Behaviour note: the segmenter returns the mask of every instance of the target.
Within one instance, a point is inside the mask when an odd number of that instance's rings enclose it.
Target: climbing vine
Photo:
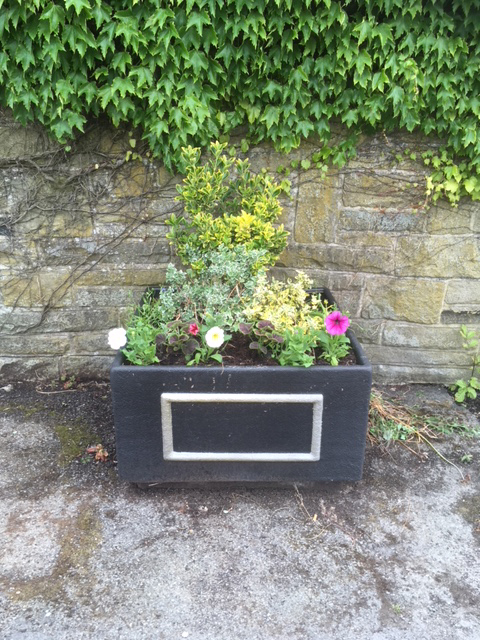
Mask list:
[[[204,146],[244,125],[249,144],[271,139],[278,149],[288,151],[298,146],[303,139],[314,136],[327,147],[333,121],[342,122],[354,135],[361,131],[404,129],[437,135],[445,145],[439,156],[423,158],[434,169],[426,188],[434,198],[445,194],[454,205],[464,194],[480,200],[480,136],[478,132],[480,113],[480,41],[477,34],[480,0],[281,0],[142,0],[0,0],[0,104],[9,107],[19,122],[40,121],[58,141],[66,144],[78,132],[83,130],[89,118],[105,114],[115,126],[126,123],[139,133],[154,155],[160,157],[168,168],[178,167],[182,146]],[[336,147],[329,160],[341,167],[348,159],[351,147]],[[323,166],[326,154],[318,157]]]

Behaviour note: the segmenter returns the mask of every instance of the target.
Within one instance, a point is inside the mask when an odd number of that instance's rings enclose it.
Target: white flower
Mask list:
[[[219,328],[218,326],[213,327],[206,333],[205,338],[206,344],[211,348],[218,348],[223,344],[224,340],[224,333],[223,329]]]
[[[112,349],[117,350],[121,348],[126,345],[127,339],[126,330],[120,327],[118,328],[111,329],[108,335],[108,341],[109,345]]]

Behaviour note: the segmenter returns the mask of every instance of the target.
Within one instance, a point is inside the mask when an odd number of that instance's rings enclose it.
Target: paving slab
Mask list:
[[[94,384],[57,392],[14,383],[11,390],[0,390],[0,637],[4,640],[138,640],[419,640],[480,640],[480,441],[451,436],[435,445],[455,466],[446,463],[425,446],[418,456],[397,445],[384,448],[368,445],[364,479],[359,483],[277,488],[216,487],[212,488],[151,488],[145,491],[118,480],[114,462],[114,439],[108,385]],[[456,407],[444,388],[425,386],[383,388],[384,393],[424,412],[435,411],[478,427],[478,413]],[[94,462],[84,447],[100,443],[111,453],[108,462]]]

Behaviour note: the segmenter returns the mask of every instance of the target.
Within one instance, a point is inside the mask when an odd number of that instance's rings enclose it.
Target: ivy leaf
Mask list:
[[[370,55],[367,51],[363,50],[359,52],[359,53],[355,63],[358,74],[361,76],[363,73],[365,66],[372,67],[372,60]]]
[[[469,178],[463,183],[464,187],[468,194],[470,194],[476,189],[478,185],[478,181],[476,177],[472,176]]]
[[[373,75],[372,82],[372,86],[373,90],[379,89],[378,90],[383,93],[385,83],[388,83],[388,78],[383,70],[381,72],[377,72]]]
[[[265,122],[267,126],[267,130],[271,129],[272,126],[279,123],[280,112],[279,108],[271,105],[267,105],[265,109],[264,113],[261,118],[261,121]]]
[[[300,133],[304,136],[303,137],[307,138],[310,133],[314,131],[314,127],[313,123],[307,120],[299,120],[296,125],[296,133]]]
[[[140,66],[132,69],[129,73],[129,77],[137,77],[137,87],[140,88],[146,85],[151,86],[153,82],[153,75],[149,68],[145,66]]]
[[[28,69],[32,65],[34,64],[35,60],[31,50],[31,44],[30,46],[30,50],[22,44],[20,44],[17,49],[15,53],[15,58],[16,62],[20,63],[24,71]]]
[[[359,47],[367,38],[369,38],[372,32],[372,25],[368,21],[364,20],[361,24],[354,28],[354,32],[359,33],[358,39],[358,43]]]
[[[119,69],[123,73],[125,73],[127,64],[131,64],[131,58],[130,54],[124,51],[116,53],[113,57],[112,64],[113,69]]]
[[[196,51],[191,55],[189,62],[189,66],[193,68],[195,75],[198,76],[201,69],[206,70],[208,67],[208,63],[205,55],[202,52]]]
[[[350,127],[358,122],[358,114],[357,110],[350,110],[342,117],[342,121],[349,127]]]
[[[393,37],[391,28],[387,23],[383,23],[376,25],[373,29],[373,37],[379,37],[380,42],[383,49],[388,41],[393,43]]]
[[[205,11],[200,12],[192,12],[189,16],[186,27],[187,30],[193,26],[195,27],[199,36],[202,37],[203,31],[203,25],[210,25],[210,20],[208,16]]]
[[[65,0],[65,7],[67,10],[72,6],[73,6],[77,15],[80,15],[82,9],[86,9],[90,11],[91,10],[90,3],[86,0]]]
[[[463,142],[466,146],[470,144],[474,145],[477,139],[477,135],[475,127],[471,127],[466,130],[464,135],[462,139]]]
[[[44,10],[39,20],[48,20],[50,27],[50,32],[56,32],[58,28],[59,24],[63,24],[65,20],[65,11],[61,6],[53,4],[53,2],[51,2],[46,10]]]
[[[402,103],[404,96],[404,89],[396,84],[391,90],[388,95],[391,99],[393,103],[395,110]]]

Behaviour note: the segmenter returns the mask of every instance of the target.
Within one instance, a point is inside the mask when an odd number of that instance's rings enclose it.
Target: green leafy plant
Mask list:
[[[192,269],[182,271],[170,264],[167,269],[165,286],[158,291],[147,293],[142,303],[132,310],[127,329],[127,346],[122,350],[129,362],[139,365],[155,364],[172,353],[182,353],[188,363],[200,363],[212,359],[221,362],[220,354],[206,343],[207,332],[216,325],[228,330],[238,330],[238,325],[245,317],[243,310],[246,303],[253,295],[257,280],[256,267],[265,252],[258,250],[247,251],[242,245],[231,249],[220,247],[214,251],[206,252],[203,257],[204,269],[199,272]],[[225,333],[222,346],[228,341],[229,335]],[[191,325],[195,325],[197,330],[192,331]]]
[[[286,241],[288,233],[271,225],[281,211],[278,199],[279,189],[264,171],[258,177],[251,174],[249,165],[224,154],[225,146],[215,142],[211,147],[212,157],[203,165],[199,164],[199,149],[185,148],[186,176],[178,190],[187,215],[171,219],[170,238],[175,249],[189,269],[179,270],[172,264],[167,267],[165,287],[146,295],[140,305],[133,310],[127,329],[113,329],[109,335],[109,345],[116,349],[121,348],[128,361],[134,364],[153,364],[172,361],[186,365],[205,364],[212,360],[223,364],[227,343],[240,351],[245,345],[245,338],[249,339],[249,351],[275,359],[280,365],[308,367],[322,360],[334,366],[348,353],[350,342],[345,334],[349,325],[349,319],[322,300],[321,296],[309,291],[312,282],[301,272],[294,281],[283,282],[267,279],[266,266],[272,263]],[[238,220],[249,220],[240,234]]]
[[[463,342],[462,347],[472,354],[472,364],[471,375],[467,380],[461,379],[457,380],[454,384],[450,386],[450,390],[455,392],[455,401],[459,403],[464,402],[466,398],[475,399],[477,396],[477,391],[480,390],[480,381],[475,375],[477,367],[480,366],[479,342],[475,331],[468,329],[466,325],[462,325],[460,332]]]
[[[250,347],[259,350],[264,354],[268,353],[282,365],[311,367],[319,358],[335,366],[350,352],[350,339],[344,334],[350,322],[332,307],[328,306],[319,295],[309,293],[312,283],[304,273],[299,273],[295,280],[282,281],[268,281],[265,274],[260,274],[250,303],[245,310],[245,314],[252,324],[243,326],[243,333],[255,335]],[[328,320],[337,313],[343,320],[344,325],[336,334],[329,331]]]
[[[185,148],[182,156],[186,174],[182,184],[177,186],[179,195],[176,199],[184,203],[184,215],[179,217],[173,214],[167,222],[171,230],[167,235],[181,260],[195,269],[204,269],[204,253],[222,246],[230,248],[241,245],[248,250],[256,249],[264,251],[259,256],[257,269],[266,264],[273,265],[287,243],[287,234],[282,225],[276,228],[273,224],[282,212],[279,197],[283,190],[265,173],[253,174],[248,161],[237,160],[224,154],[227,144],[215,143],[210,144],[211,158],[205,163],[200,165],[200,148]]]
[[[178,0],[174,2],[111,0],[68,0],[59,4],[48,0],[2,0],[0,20],[0,104],[9,108],[20,123],[39,121],[61,143],[67,143],[76,132],[83,131],[89,119],[103,114],[116,126],[132,127],[169,168],[181,165],[181,148],[190,144],[204,147],[242,125],[247,133],[243,149],[266,140],[272,140],[278,150],[290,151],[311,135],[325,145],[331,139],[331,122],[340,122],[355,135],[373,130],[388,131],[399,128],[443,137],[450,157],[463,177],[459,182],[445,171],[431,179],[439,193],[479,197],[480,141],[478,134],[480,79],[478,72],[478,0],[422,2],[415,0],[344,0],[292,0],[281,4],[279,0],[233,1]],[[335,144],[330,160],[342,165],[351,151]]]

